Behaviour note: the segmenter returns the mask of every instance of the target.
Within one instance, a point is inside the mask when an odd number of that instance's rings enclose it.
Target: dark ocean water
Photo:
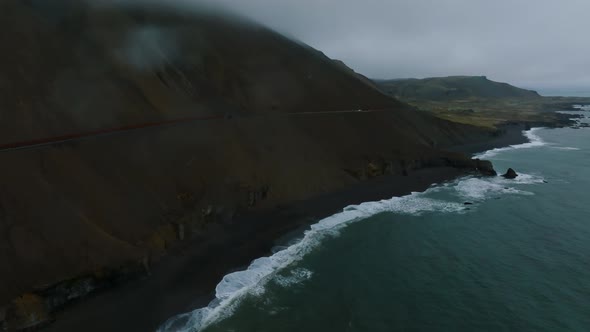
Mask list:
[[[165,330],[174,331],[456,331],[589,331],[590,324],[590,129],[535,129],[527,133],[532,142],[524,145],[486,152],[483,157],[491,159],[498,170],[513,168],[522,175],[514,181],[497,178],[465,178],[433,187],[424,193],[351,207],[317,224],[299,241],[278,250],[274,256],[255,261],[249,270],[226,276],[217,289],[219,299],[206,308],[173,319]]]

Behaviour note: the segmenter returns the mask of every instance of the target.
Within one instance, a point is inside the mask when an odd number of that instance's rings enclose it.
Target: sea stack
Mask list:
[[[476,168],[480,173],[481,174],[485,176],[496,176],[497,172],[494,170],[493,165],[490,161],[484,160],[475,159]]]
[[[519,176],[518,175],[512,168],[509,168],[505,174],[503,176],[504,178],[509,179],[514,179]]]

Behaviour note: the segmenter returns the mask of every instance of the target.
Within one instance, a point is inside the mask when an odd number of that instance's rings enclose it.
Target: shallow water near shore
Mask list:
[[[590,129],[534,129],[526,134],[532,143],[485,152],[481,156],[492,160],[499,171],[512,167],[521,175],[515,180],[469,177],[432,187],[423,193],[347,207],[343,212],[322,220],[291,245],[276,249],[274,255],[256,260],[248,270],[227,275],[217,288],[217,299],[210,306],[171,319],[160,330],[165,331],[382,331],[402,330],[423,331],[490,331],[507,330],[530,331],[585,331],[590,324],[590,230],[590,195],[587,190],[590,184]]]

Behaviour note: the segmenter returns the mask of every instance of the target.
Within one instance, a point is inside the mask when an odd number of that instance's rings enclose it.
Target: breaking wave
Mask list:
[[[216,288],[216,299],[208,306],[189,313],[174,317],[167,321],[158,331],[165,332],[190,332],[199,331],[213,323],[229,316],[245,295],[259,295],[264,293],[264,286],[271,280],[280,285],[288,285],[309,279],[313,275],[308,271],[295,271],[293,276],[288,277],[278,276],[278,272],[302,258],[321,243],[325,237],[338,235],[340,230],[348,224],[361,220],[381,212],[389,211],[403,214],[418,215],[427,212],[458,212],[466,209],[463,204],[432,199],[424,196],[433,188],[423,193],[414,193],[410,195],[377,202],[369,202],[347,207],[341,212],[324,219],[310,227],[299,242],[279,251],[268,257],[264,257],[254,260],[246,270],[236,272],[226,275]]]
[[[568,151],[577,151],[581,150],[580,148],[572,147],[553,147],[553,149]]]
[[[518,184],[522,185],[531,184],[539,184],[545,181],[542,177],[538,176],[521,173],[516,179],[506,179],[500,176],[492,178],[478,178],[474,177],[461,180],[454,186],[455,194],[462,199],[480,201],[506,194],[525,195],[533,195],[533,193],[512,187],[512,185]]]
[[[484,159],[491,158],[497,155],[502,152],[507,151],[518,149],[524,149],[541,147],[547,145],[547,143],[543,141],[541,137],[536,134],[538,130],[543,129],[543,128],[539,127],[537,128],[533,128],[527,131],[523,131],[523,133],[529,140],[529,142],[517,145],[512,145],[507,147],[501,148],[496,148],[474,156],[475,158]]]

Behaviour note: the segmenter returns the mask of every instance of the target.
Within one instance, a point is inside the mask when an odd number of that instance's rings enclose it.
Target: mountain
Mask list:
[[[377,84],[382,91],[394,97],[404,100],[433,100],[438,101],[477,98],[499,99],[500,98],[540,98],[540,95],[536,92],[515,87],[506,83],[501,83],[489,80],[486,76],[452,76],[450,77],[442,77],[417,79],[376,80]]]
[[[439,119],[383,94],[344,65],[303,44],[292,41],[263,26],[224,12],[141,6],[93,5],[80,1],[3,0],[0,4],[0,41],[4,47],[0,60],[0,183],[0,316],[10,328],[31,326],[48,319],[46,311],[57,310],[128,270],[145,269],[178,243],[197,236],[207,240],[222,229],[231,228],[236,217],[245,211],[264,211],[353,185],[373,177],[410,172],[422,167],[447,166],[475,169],[477,164],[465,156],[440,149],[490,137],[488,131]]]
[[[2,2],[2,42],[11,48],[2,58],[3,86],[0,97],[3,120],[0,125],[0,139],[4,142],[19,141],[74,131],[83,131],[202,114],[217,114],[221,110],[239,115],[253,113],[264,114],[365,107],[378,108],[399,105],[373,89],[358,89],[358,79],[323,56],[312,54],[310,48],[293,42],[257,24],[221,13],[177,13],[166,7],[150,10],[131,7],[124,12],[111,8],[89,9],[70,1],[47,2],[37,1],[19,2],[12,0]],[[332,87],[322,83],[334,80]]]

